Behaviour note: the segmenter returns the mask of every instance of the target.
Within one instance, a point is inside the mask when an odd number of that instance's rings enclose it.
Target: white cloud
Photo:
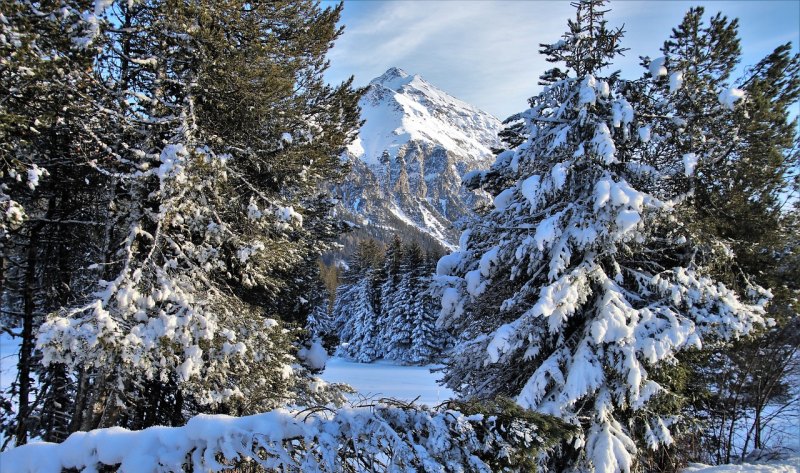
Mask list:
[[[553,17],[564,18],[572,11],[567,3],[485,2],[425,2],[404,1],[400,2],[354,2],[345,4],[346,31],[329,55],[335,68],[329,76],[333,82],[354,73],[358,84],[364,84],[391,66],[398,66],[411,73],[418,73],[441,88],[502,118],[526,107],[526,98],[535,92],[537,76],[548,66],[538,52],[538,44],[547,36],[549,41],[557,40],[563,29],[563,21],[553,21]],[[543,12],[536,17],[531,16],[532,5]],[[346,10],[356,6],[358,11],[351,15]]]
[[[361,2],[346,2],[343,18],[345,32],[329,55],[333,67],[327,77],[336,83],[354,74],[358,85],[364,85],[393,65],[412,73],[417,73],[444,90],[501,118],[522,110],[527,106],[526,99],[539,91],[538,76],[552,66],[538,53],[539,43],[557,41],[574,11],[568,2],[522,1],[413,1]],[[638,74],[638,55],[657,55],[658,49],[693,2],[651,2],[627,1],[610,4],[612,10],[607,16],[610,26],[625,26],[627,33],[622,45],[631,49],[617,64],[629,76]],[[795,2],[710,2],[706,12],[723,11],[742,18],[745,57],[749,54],[748,44],[757,43],[767,47],[751,51],[756,58],[743,63],[752,63],[770,51],[788,35],[798,36],[798,26],[785,18],[799,10]]]

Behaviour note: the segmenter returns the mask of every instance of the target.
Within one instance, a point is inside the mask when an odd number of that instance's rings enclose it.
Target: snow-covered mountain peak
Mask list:
[[[370,83],[370,85],[380,85],[392,90],[398,90],[404,85],[405,85],[418,76],[411,76],[402,69],[395,67],[391,67],[382,75],[373,79]]]
[[[352,156],[361,158],[367,165],[376,166],[385,150],[392,158],[396,158],[401,147],[406,146],[409,142],[416,141],[443,148],[457,155],[464,161],[482,161],[492,159],[491,147],[497,144],[497,134],[501,126],[499,120],[485,112],[452,96],[431,84],[418,75],[411,75],[396,67],[391,67],[383,74],[370,82],[369,89],[361,100],[362,118],[367,121],[362,127],[359,138],[347,149]]]
[[[373,80],[360,102],[361,118],[365,120],[358,137],[346,150],[354,168],[347,182],[340,187],[341,203],[340,210],[375,230],[380,229],[384,237],[413,228],[449,248],[454,248],[458,233],[454,223],[472,218],[472,205],[486,197],[466,190],[461,185],[462,176],[471,170],[489,167],[494,158],[491,148],[498,145],[498,133],[502,125],[495,117],[448,94],[420,77],[394,67]]]

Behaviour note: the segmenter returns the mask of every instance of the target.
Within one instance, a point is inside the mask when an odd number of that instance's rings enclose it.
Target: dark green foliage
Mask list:
[[[546,56],[546,61],[554,63],[562,63],[566,66],[566,70],[555,68],[546,71],[540,78],[540,85],[548,85],[566,78],[571,71],[578,77],[588,74],[594,74],[599,70],[609,65],[615,56],[625,51],[620,44],[620,40],[623,34],[622,28],[608,29],[604,15],[610,10],[604,9],[606,1],[586,0],[570,3],[576,9],[576,18],[568,20],[568,31],[563,36],[563,40],[553,44],[540,44],[539,53]]]
[[[537,472],[543,462],[542,453],[554,451],[564,446],[578,434],[579,429],[553,416],[546,415],[522,408],[511,399],[500,396],[490,400],[478,400],[450,401],[444,405],[448,408],[453,409],[466,416],[477,419],[476,433],[482,444],[488,447],[479,457],[491,467],[492,471],[516,471]]]
[[[84,73],[92,68],[93,52],[74,48],[70,37],[63,33],[77,24],[71,17],[33,15],[29,4],[22,2],[1,2],[5,20],[0,27],[4,38],[0,45],[0,93],[4,98],[0,104],[0,267],[0,327],[19,340],[18,379],[12,384],[10,392],[1,394],[4,400],[14,398],[19,408],[13,413],[9,402],[3,402],[3,425],[7,441],[25,442],[29,434],[49,440],[62,440],[70,430],[70,412],[75,388],[62,366],[42,367],[34,347],[36,331],[47,313],[89,293],[88,283],[99,271],[87,268],[86,261],[100,255],[104,230],[101,221],[109,215],[99,194],[113,190],[114,184],[108,177],[89,172],[89,165],[103,154],[85,127],[96,109],[89,98],[99,87]],[[80,8],[83,2],[62,2],[65,9]],[[27,219],[13,217],[16,204]],[[53,7],[48,1],[39,8]]]
[[[783,404],[789,376],[796,367],[792,360],[798,341],[785,333],[796,324],[798,307],[794,299],[797,289],[797,222],[795,214],[787,205],[787,199],[798,190],[791,177],[798,164],[796,119],[791,118],[790,110],[800,97],[800,59],[787,44],[780,46],[745,73],[737,84],[746,94],[728,118],[715,111],[720,92],[730,87],[731,76],[740,58],[738,22],[717,14],[705,22],[703,8],[692,8],[663,47],[667,69],[683,73],[683,85],[672,95],[677,108],[687,121],[676,124],[672,145],[680,153],[694,152],[714,158],[699,161],[689,208],[682,214],[682,223],[699,247],[696,257],[704,260],[717,279],[740,291],[754,283],[774,289],[769,314],[778,324],[746,339],[706,347],[702,353],[682,355],[680,364],[668,374],[684,380],[674,386],[681,395],[674,407],[683,411],[694,423],[685,425],[679,446],[671,452],[681,460],[725,463],[746,457],[749,450],[767,448],[761,433],[772,419],[761,418],[766,404]],[[735,431],[747,432],[744,438],[735,438]],[[714,241],[725,241],[723,249]],[[734,258],[720,258],[726,252]]]
[[[259,4],[231,1],[163,1],[131,2],[3,2],[0,90],[5,98],[0,105],[0,178],[2,327],[21,339],[20,379],[8,394],[18,402],[19,412],[3,414],[6,431],[24,444],[29,433],[55,441],[76,430],[117,424],[132,428],[182,424],[188,415],[210,411],[240,413],[283,403],[298,380],[285,378],[268,366],[291,360],[293,337],[318,301],[308,294],[321,293],[316,261],[344,228],[329,212],[334,204],[321,185],[342,178],[348,169],[338,157],[358,128],[358,93],[348,81],[335,87],[325,83],[326,53],[342,30],[336,25],[343,6],[323,8],[315,1],[282,1]],[[150,345],[151,352],[132,356],[123,336],[149,331],[160,317],[183,317],[189,314],[217,318],[209,333],[190,343],[207,371],[190,379],[169,369],[154,374],[143,358],[178,369],[186,350],[168,334]],[[44,358],[32,348],[39,326],[49,317],[82,326],[85,334],[100,326],[94,315],[108,314],[120,330],[97,343],[90,340],[56,341],[75,332],[51,333]],[[215,359],[215,350],[229,350],[220,337],[263,340],[248,350],[260,360],[234,368],[228,353]],[[249,391],[248,398],[219,403],[197,394],[208,388],[213,392]],[[126,315],[125,292],[135,290],[142,312]],[[259,334],[267,317],[280,320],[289,330]],[[159,299],[166,285],[192,296]]]

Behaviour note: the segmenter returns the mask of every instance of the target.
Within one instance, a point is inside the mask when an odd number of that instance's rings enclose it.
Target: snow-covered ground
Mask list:
[[[19,349],[19,339],[13,337],[6,332],[0,332],[0,392],[7,393],[11,386],[16,380]],[[0,432],[0,445],[5,443],[6,438],[4,434]],[[17,408],[16,398],[11,399],[14,412],[16,412]],[[5,472],[0,464],[0,471]]]
[[[228,467],[217,462],[217,458],[251,457],[249,449],[256,442],[267,451],[276,470],[285,462],[289,471],[299,471],[291,450],[295,444],[280,441],[285,438],[304,437],[317,448],[317,454],[309,457],[328,459],[323,453],[336,450],[336,440],[330,433],[340,431],[346,439],[349,434],[345,429],[368,425],[374,415],[368,407],[342,409],[332,420],[324,416],[297,416],[295,412],[279,409],[271,412],[238,418],[221,415],[200,415],[193,418],[183,427],[152,427],[138,432],[116,427],[74,434],[62,444],[36,442],[0,454],[0,471],[27,473],[58,472],[65,468],[92,469],[99,463],[121,465],[120,471],[148,472],[155,471],[180,471],[187,456],[191,456],[194,465],[200,465],[204,471],[222,471]],[[452,397],[452,392],[436,384],[438,374],[429,372],[433,366],[401,366],[386,362],[361,364],[334,357],[329,359],[322,377],[329,382],[345,382],[360,391],[351,398],[356,403],[366,398],[375,400],[386,397],[432,405],[436,405]],[[317,471],[307,465],[302,471]]]
[[[798,473],[800,470],[800,457],[794,457],[784,460],[775,461],[763,464],[754,464],[748,463],[737,465],[725,465],[711,466],[699,464],[693,464],[683,471],[683,473]]]
[[[361,399],[393,398],[406,401],[412,401],[416,399],[416,403],[434,406],[454,397],[453,392],[447,388],[437,384],[437,379],[441,378],[441,373],[431,373],[431,369],[437,366],[402,366],[383,361],[368,364],[352,362],[338,357],[332,357],[328,361],[325,369],[321,376],[326,382],[336,382],[349,384],[359,392],[350,398],[356,402]]]
[[[486,158],[493,157],[491,147],[497,143],[497,134],[503,126],[497,118],[440,90],[417,75],[410,75],[400,69],[392,67],[379,77],[373,79],[367,92],[360,101],[361,117],[366,122],[362,125],[358,138],[347,148],[351,154],[374,166],[382,166],[379,159],[384,151],[388,151],[394,159],[401,147],[414,139],[440,146],[459,155]]]

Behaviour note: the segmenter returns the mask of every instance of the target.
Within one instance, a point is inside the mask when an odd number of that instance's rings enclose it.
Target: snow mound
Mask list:
[[[718,96],[719,102],[726,108],[730,110],[734,109],[737,102],[745,98],[745,91],[741,89],[735,88],[727,89],[720,92]]]
[[[653,78],[657,78],[668,75],[668,71],[665,65],[666,59],[662,56],[651,61],[649,68],[650,73]]]
[[[394,403],[341,409],[334,412],[323,410],[290,411],[280,410],[239,418],[222,415],[200,415],[193,418],[183,427],[152,427],[138,432],[116,427],[75,433],[62,443],[32,443],[0,453],[0,464],[6,473],[60,473],[64,468],[96,473],[103,465],[118,466],[119,472],[180,472],[189,471],[220,472],[243,466],[248,472],[254,462],[266,471],[285,471],[309,473],[351,471],[354,465],[367,465],[379,458],[384,463],[382,471],[418,471],[408,465],[425,465],[425,471],[464,471],[492,471],[482,458],[490,458],[489,453],[505,448],[513,455],[521,455],[521,448],[529,449],[540,441],[535,435],[536,425],[526,424],[507,433],[494,430],[494,416],[484,419],[484,415],[467,415],[448,409],[431,410]]]
[[[306,362],[311,369],[318,370],[323,370],[325,367],[328,360],[328,353],[319,341],[314,341],[310,347],[303,347],[298,352],[298,357]]]

